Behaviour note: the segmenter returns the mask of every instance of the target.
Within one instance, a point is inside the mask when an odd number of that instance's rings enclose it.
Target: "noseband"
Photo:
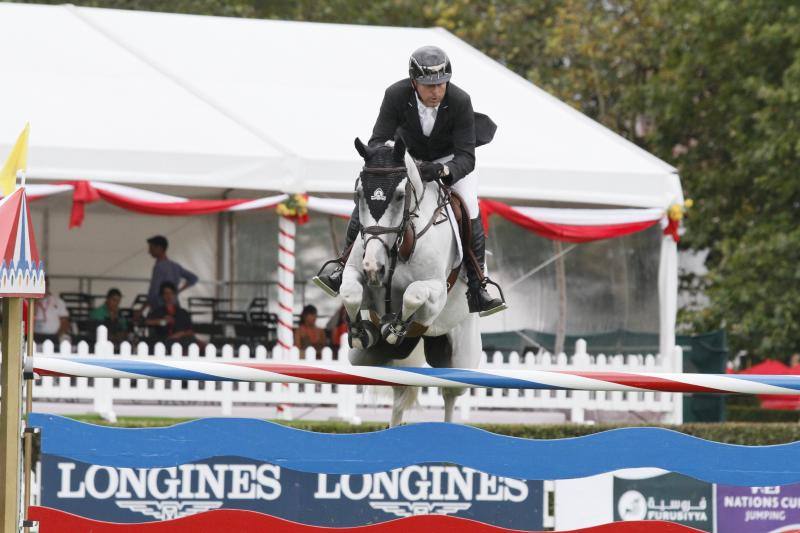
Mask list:
[[[364,250],[370,241],[376,239],[380,240],[387,252],[399,250],[405,233],[411,218],[416,216],[421,199],[416,198],[416,191],[409,180],[406,184],[402,219],[397,226],[383,226],[379,225],[367,226],[361,224],[359,229],[363,242]],[[408,178],[407,169],[403,167],[375,168],[364,167],[359,176],[363,186],[364,178],[370,175],[378,175],[388,178],[394,178],[399,181]],[[395,234],[395,242],[391,248],[381,240],[380,235]],[[416,202],[412,213],[411,207],[411,192],[413,192]],[[392,201],[388,197],[386,201]]]
[[[400,249],[409,224],[413,227],[412,218],[418,217],[418,211],[425,192],[424,187],[422,197],[417,197],[417,192],[409,179],[405,186],[405,193],[402,218],[397,226],[383,226],[379,225],[365,226],[360,223],[359,231],[363,242],[364,251],[371,240],[378,240],[385,250],[390,260],[389,270],[385,286],[385,295],[386,311],[389,312],[391,308],[391,288],[393,275],[395,270]],[[364,178],[374,175],[400,180],[409,178],[406,166],[399,167],[375,168],[364,166],[358,178],[362,183],[362,191]],[[380,237],[389,234],[395,234],[395,240],[390,248]],[[413,192],[415,203],[412,211],[411,204],[411,198]],[[360,199],[355,198],[357,206]],[[387,198],[387,202],[391,202],[391,198]]]

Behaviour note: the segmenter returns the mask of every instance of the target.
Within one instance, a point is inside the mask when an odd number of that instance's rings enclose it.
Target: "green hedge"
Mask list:
[[[772,410],[762,409],[756,406],[730,405],[726,409],[726,417],[729,422],[771,422],[794,423],[800,422],[800,411],[780,410]]]
[[[745,445],[769,445],[800,441],[800,423],[776,423],[729,422],[716,424],[686,424],[679,426],[656,426],[674,430],[708,440],[725,443]],[[475,427],[499,434],[523,438],[542,439],[568,438],[591,434],[606,430],[632,426],[563,424],[557,425],[491,424],[475,424]],[[385,429],[387,425],[372,422],[355,425],[339,422],[294,421],[290,422],[276,421],[295,428],[327,433],[355,433],[375,431]],[[170,425],[191,420],[185,419],[128,417],[121,417],[115,425],[121,427],[157,427]],[[105,424],[99,417],[92,416],[74,416],[75,419],[90,423]],[[796,416],[791,421],[796,422],[797,413],[789,412]]]

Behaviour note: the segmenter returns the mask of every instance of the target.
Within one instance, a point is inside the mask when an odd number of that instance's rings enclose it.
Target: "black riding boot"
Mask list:
[[[502,291],[500,298],[494,298],[486,291],[486,282],[495,284],[484,277],[485,265],[485,236],[481,217],[471,220],[472,239],[471,248],[476,261],[466,258],[468,282],[468,289],[467,296],[470,313],[478,312],[482,317],[490,315],[506,309],[507,305],[502,297]]]
[[[336,297],[339,293],[339,291],[342,281],[343,268],[348,258],[352,246],[359,234],[360,225],[358,207],[356,207],[353,212],[347,228],[346,237],[344,248],[339,258],[326,262],[312,281],[325,292],[332,297]],[[328,274],[323,274],[323,272],[329,264],[335,264],[334,270]]]

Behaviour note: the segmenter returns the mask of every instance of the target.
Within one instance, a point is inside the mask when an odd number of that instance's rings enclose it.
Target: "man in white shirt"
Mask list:
[[[69,313],[64,301],[56,295],[51,294],[49,286],[49,280],[46,280],[46,297],[36,300],[35,309],[34,330],[36,334],[49,335],[56,335],[60,339],[69,337],[70,331]]]

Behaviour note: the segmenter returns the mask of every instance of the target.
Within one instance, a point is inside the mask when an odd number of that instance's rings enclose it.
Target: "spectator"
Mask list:
[[[168,246],[168,241],[164,236],[158,235],[147,239],[149,247],[148,252],[156,261],[153,268],[148,295],[148,303],[151,309],[155,309],[165,303],[160,297],[162,284],[169,281],[176,289],[175,304],[179,306],[177,294],[197,283],[198,277],[193,273],[185,269],[179,264],[169,259],[166,254]],[[183,285],[180,280],[184,280]]]
[[[295,345],[303,352],[307,347],[312,347],[319,353],[326,343],[325,330],[316,326],[317,310],[314,305],[306,305],[301,312],[299,324],[295,332]]]
[[[800,353],[795,353],[790,356],[789,363],[789,367],[795,369],[800,370]]]
[[[174,341],[186,346],[196,341],[192,326],[191,318],[188,312],[180,307],[177,302],[177,290],[175,284],[169,281],[164,281],[160,287],[159,296],[164,303],[151,310],[145,323],[152,328],[153,333],[151,339],[157,341]]]
[[[345,307],[341,306],[337,312],[333,314],[326,325],[325,329],[330,341],[330,345],[335,349],[340,347],[341,336],[348,332],[348,326],[347,313]]]
[[[122,295],[119,289],[115,288],[111,288],[107,293],[105,301],[102,305],[91,311],[90,318],[100,322],[108,329],[108,337],[112,342],[117,343],[127,340],[130,330],[129,324],[127,320],[119,315],[119,308]]]
[[[61,298],[51,293],[50,288],[49,278],[45,277],[46,288],[45,297],[36,300],[35,307],[34,329],[36,334],[38,334],[50,337],[54,340],[69,340],[71,327],[69,317],[69,312],[65,303]]]

